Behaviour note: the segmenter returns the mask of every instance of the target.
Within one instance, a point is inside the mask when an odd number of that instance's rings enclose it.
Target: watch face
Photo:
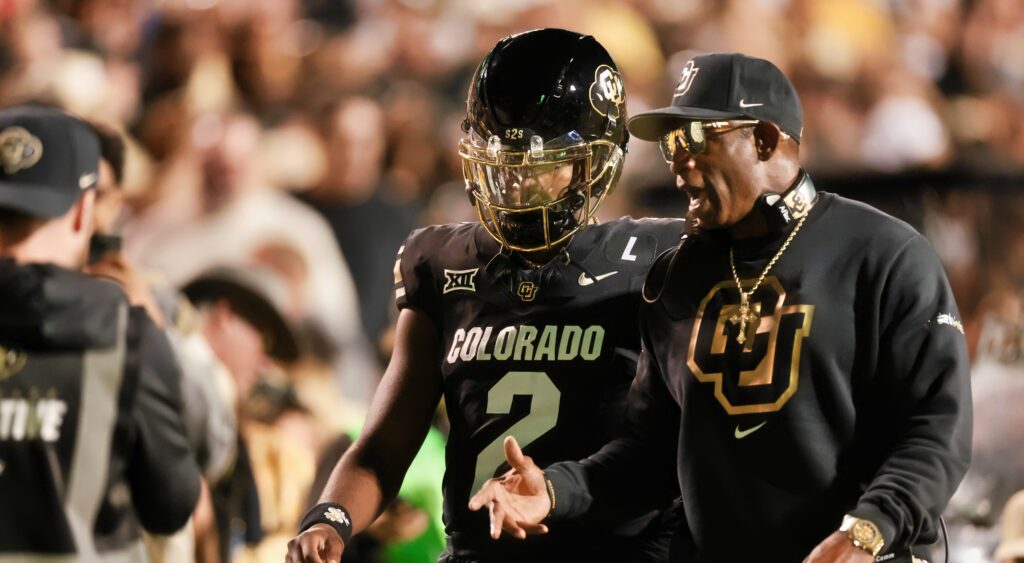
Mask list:
[[[858,541],[866,544],[870,544],[878,538],[879,533],[875,525],[862,519],[854,524],[851,531],[854,538]]]

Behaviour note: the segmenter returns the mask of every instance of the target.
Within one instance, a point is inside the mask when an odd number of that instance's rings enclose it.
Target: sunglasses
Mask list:
[[[660,149],[667,163],[673,164],[677,150],[681,150],[691,155],[702,154],[707,150],[706,136],[710,134],[721,134],[738,129],[756,125],[759,120],[734,120],[732,121],[689,121],[682,126],[664,135],[659,142]]]

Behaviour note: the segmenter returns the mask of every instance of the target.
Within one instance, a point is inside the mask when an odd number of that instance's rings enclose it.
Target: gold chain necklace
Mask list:
[[[740,304],[738,313],[729,318],[729,322],[735,325],[739,325],[739,330],[736,339],[739,344],[744,344],[747,339],[747,326],[749,322],[752,329],[756,326],[752,323],[759,319],[759,315],[753,313],[750,309],[750,298],[759,287],[768,273],[785,251],[806,220],[807,215],[803,215],[798,222],[783,244],[766,266],[751,289],[745,293],[736,270],[734,258],[734,247],[730,245],[729,257],[731,270],[738,290],[740,294]]]

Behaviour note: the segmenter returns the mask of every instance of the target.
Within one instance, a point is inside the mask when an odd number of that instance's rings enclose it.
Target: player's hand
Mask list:
[[[301,534],[289,541],[287,554],[285,559],[286,563],[339,563],[344,549],[344,544],[335,529],[326,524],[315,524]]]
[[[870,553],[853,545],[849,537],[844,532],[836,531],[829,536],[813,550],[803,563],[872,563],[875,559]]]
[[[488,480],[472,498],[469,504],[470,510],[476,511],[485,506],[488,507],[490,520],[490,534],[493,539],[498,539],[503,531],[522,540],[528,535],[542,534],[547,533],[548,527],[540,523],[550,511],[551,507],[542,470],[534,464],[531,458],[524,456],[516,440],[510,436],[505,439],[504,444],[505,456],[512,469],[499,478]]]

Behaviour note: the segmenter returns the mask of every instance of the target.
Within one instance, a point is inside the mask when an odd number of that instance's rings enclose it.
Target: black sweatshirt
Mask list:
[[[937,540],[938,517],[969,466],[971,427],[969,361],[959,314],[942,267],[929,243],[908,225],[862,204],[823,192],[799,233],[750,299],[760,319],[744,345],[737,342],[738,326],[730,321],[741,302],[729,265],[729,245],[735,245],[736,269],[747,292],[790,232],[752,240],[732,241],[724,231],[711,231],[690,238],[675,261],[664,255],[652,269],[648,283],[663,288],[661,299],[641,309],[642,356],[629,401],[626,433],[584,461],[559,463],[546,470],[555,490],[554,521],[582,514],[613,491],[642,491],[652,474],[676,468],[687,522],[678,535],[677,560],[708,562],[746,561],[800,562],[850,514],[874,521],[883,531],[886,553],[924,552],[923,546]],[[685,543],[696,555],[683,555]]]

